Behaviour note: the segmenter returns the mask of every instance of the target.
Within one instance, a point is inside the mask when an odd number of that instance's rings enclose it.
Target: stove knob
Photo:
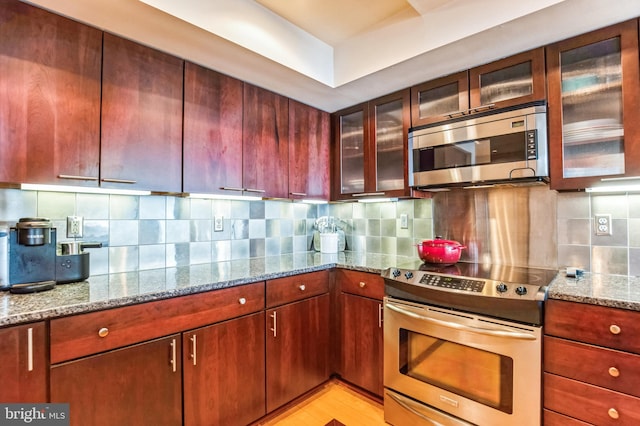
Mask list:
[[[499,283],[501,284],[496,285],[496,289],[499,293],[503,293],[507,291],[508,289],[507,285],[503,283]]]
[[[396,278],[400,276],[401,274],[400,270],[396,269],[395,268],[392,272],[393,277]]]
[[[414,278],[412,277],[414,276],[413,273],[411,271],[407,271],[405,274],[405,278],[408,279]]]
[[[522,286],[518,286],[515,291],[517,295],[523,296],[527,294],[527,290],[526,287]]]

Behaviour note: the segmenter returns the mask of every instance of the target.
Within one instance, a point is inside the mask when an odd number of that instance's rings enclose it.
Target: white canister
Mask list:
[[[338,233],[320,233],[321,243],[321,253],[338,253]]]

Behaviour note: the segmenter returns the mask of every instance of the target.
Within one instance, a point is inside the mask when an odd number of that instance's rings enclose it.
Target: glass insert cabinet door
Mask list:
[[[405,135],[403,123],[403,99],[398,99],[385,103],[375,105],[375,124],[376,166],[376,191],[388,191],[392,190],[403,189],[405,184],[405,170],[404,166],[405,160],[405,146],[404,139]]]
[[[638,43],[637,22],[633,21],[601,30],[555,44],[548,49],[549,81],[549,119],[551,166],[551,186],[555,189],[582,189],[599,182],[602,177],[618,177],[637,175],[640,168],[637,163],[640,158],[637,153],[640,146],[638,139],[639,100]]]
[[[340,147],[340,184],[341,182],[340,192],[343,194],[363,192],[365,188],[364,184],[365,172],[364,166],[365,144],[365,121],[364,110],[359,110],[339,117]]]

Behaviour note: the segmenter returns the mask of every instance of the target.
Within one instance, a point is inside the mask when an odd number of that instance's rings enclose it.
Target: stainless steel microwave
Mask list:
[[[431,188],[499,183],[517,183],[527,181],[548,181],[548,154],[546,105],[534,104],[522,108],[492,112],[472,117],[464,117],[426,127],[412,129],[409,134],[409,148],[410,186],[427,189]]]

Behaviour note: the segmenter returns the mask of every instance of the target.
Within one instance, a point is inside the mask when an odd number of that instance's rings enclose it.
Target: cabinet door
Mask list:
[[[46,342],[45,323],[34,323],[0,330],[0,358],[2,362],[0,366],[0,401],[7,403],[29,402],[30,403],[47,402],[47,362],[45,346]]]
[[[469,70],[470,102],[470,108],[502,108],[545,99],[545,67],[544,48],[538,48],[478,67]]]
[[[288,198],[288,99],[275,93],[244,83],[244,125],[243,148],[243,186],[248,195],[282,198]]]
[[[184,132],[183,191],[188,192],[218,194],[231,194],[242,195],[242,131],[243,109],[243,85],[241,81],[187,62],[185,66]]]
[[[261,312],[252,315],[231,320],[183,334],[184,362],[184,422],[186,426],[208,424],[238,426],[249,424],[265,414],[265,313]]]
[[[289,197],[294,199],[305,198],[328,200],[330,191],[329,171],[330,155],[329,149],[330,141],[330,114],[292,100],[289,100]]]
[[[101,176],[101,185],[110,188],[126,188],[173,192],[180,192],[182,187],[182,117],[183,95],[183,60],[107,33],[104,36],[102,103]]]
[[[373,186],[366,189],[367,191],[382,192],[388,196],[399,195],[406,195],[405,192],[408,188],[408,149],[407,144],[410,119],[410,90],[405,90],[372,101],[368,104],[370,109],[371,143],[370,152],[375,154],[375,166],[371,170],[375,174],[369,178]]]
[[[424,125],[449,119],[453,116],[469,109],[468,72],[465,71],[424,83],[411,88],[411,125],[414,127]]]
[[[329,293],[301,301],[285,305],[275,309],[267,310],[266,325],[266,350],[267,412],[270,412],[308,391],[327,380],[330,374],[329,367]]]
[[[633,20],[550,45],[547,49],[549,108],[550,164],[551,187],[558,190],[581,189],[588,187],[607,177],[637,176],[640,172],[640,123],[638,112],[640,108],[640,79],[638,55],[638,36],[637,21]]]
[[[334,167],[335,198],[349,199],[354,194],[365,192],[365,146],[369,136],[369,127],[364,124],[368,122],[368,113],[367,104],[361,104],[335,113],[333,123],[336,140],[336,151]]]
[[[96,426],[127,425],[182,425],[182,392],[180,355],[181,351],[179,334],[169,337],[62,364],[52,366],[50,376],[51,402],[70,403],[70,424],[79,426],[90,425]]]
[[[382,302],[378,300],[365,298],[359,296],[343,293],[341,296],[342,300],[341,335],[341,369],[340,373],[343,379],[382,397],[383,391],[383,353]]]
[[[98,186],[100,130],[100,78],[102,33],[98,30],[17,1],[2,1],[0,9],[0,115],[0,181],[91,186]]]

